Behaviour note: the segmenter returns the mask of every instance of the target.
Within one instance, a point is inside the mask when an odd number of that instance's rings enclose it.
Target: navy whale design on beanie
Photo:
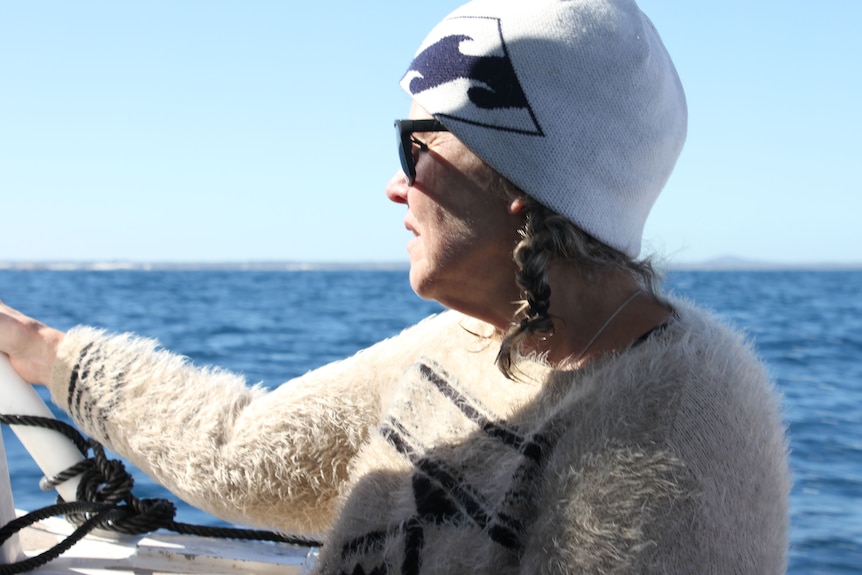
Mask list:
[[[466,34],[446,37],[428,47],[415,58],[409,70],[421,74],[412,79],[409,85],[410,92],[415,94],[464,77],[476,83],[468,89],[467,94],[470,100],[477,106],[484,109],[503,108],[528,108],[527,100],[518,80],[510,60],[504,56],[473,56],[462,53],[459,48],[462,42],[474,40]]]
[[[404,77],[403,84],[410,94],[448,101],[454,94],[464,99],[464,105],[449,117],[474,125],[498,131],[505,131],[531,135],[543,135],[542,130],[537,121],[511,58],[498,18],[478,17],[453,18],[420,48]]]

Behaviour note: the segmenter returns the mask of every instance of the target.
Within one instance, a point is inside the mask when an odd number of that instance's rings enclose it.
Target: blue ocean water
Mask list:
[[[159,339],[165,346],[202,364],[216,364],[245,374],[249,381],[271,386],[367,346],[440,309],[436,303],[419,300],[412,292],[403,271],[28,271],[0,270],[0,299],[62,330],[83,322],[116,331],[131,331]],[[712,272],[674,271],[667,276],[666,289],[705,306],[749,333],[782,392],[791,441],[791,462],[795,480],[791,499],[792,526],[790,574],[842,574],[862,572],[862,271]],[[33,509],[52,503],[55,496],[38,491],[39,471],[8,429],[3,430],[17,508]],[[173,497],[138,471],[134,471],[137,497]],[[178,501],[178,521],[217,524],[215,519]]]

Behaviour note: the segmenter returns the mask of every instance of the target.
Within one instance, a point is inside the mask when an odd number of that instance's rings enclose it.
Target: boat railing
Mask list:
[[[0,526],[5,525],[16,518],[14,503],[11,487],[11,482],[2,434],[0,432]],[[0,546],[0,565],[10,564],[19,560],[22,555],[22,550],[19,537],[16,532]]]

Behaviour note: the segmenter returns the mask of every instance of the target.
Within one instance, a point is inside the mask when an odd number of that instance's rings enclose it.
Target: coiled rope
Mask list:
[[[55,419],[36,416],[0,415],[0,424],[44,427],[61,433],[70,439],[86,459],[53,477],[40,480],[40,488],[47,491],[75,476],[82,475],[77,491],[77,502],[65,502],[60,496],[57,503],[29,513],[11,521],[0,529],[0,545],[16,533],[33,524],[49,517],[62,515],[78,526],[67,538],[39,555],[9,565],[0,565],[0,575],[12,575],[36,569],[57,558],[94,529],[98,528],[131,535],[139,535],[162,529],[185,535],[278,542],[318,548],[323,543],[309,539],[286,536],[276,532],[249,529],[192,525],[175,521],[176,507],[170,500],[156,498],[138,499],[131,494],[134,480],[121,461],[108,459],[101,444],[85,437],[69,424]],[[94,456],[86,457],[91,449]]]

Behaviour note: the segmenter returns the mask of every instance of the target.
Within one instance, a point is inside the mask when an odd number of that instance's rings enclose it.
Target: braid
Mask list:
[[[548,265],[552,259],[552,253],[544,247],[548,234],[543,229],[545,225],[545,209],[532,209],[528,212],[520,240],[515,248],[513,256],[518,268],[516,283],[522,291],[523,297],[514,318],[521,317],[520,322],[513,324],[504,337],[497,358],[497,365],[506,376],[512,378],[513,358],[524,340],[531,336],[548,337],[553,335],[553,323],[549,315],[551,291],[547,274]]]
[[[526,219],[520,234],[521,238],[514,248],[513,257],[518,269],[515,279],[524,297],[518,304],[510,329],[504,334],[496,361],[499,368],[508,378],[513,379],[516,361],[523,342],[532,337],[548,338],[554,334],[554,325],[549,313],[551,293],[548,277],[548,267],[555,260],[577,260],[584,276],[588,279],[601,270],[610,267],[625,271],[637,279],[643,289],[656,296],[657,273],[648,259],[636,261],[594,238],[560,215],[527,196],[500,175],[495,187],[508,197],[521,197],[526,205]]]

